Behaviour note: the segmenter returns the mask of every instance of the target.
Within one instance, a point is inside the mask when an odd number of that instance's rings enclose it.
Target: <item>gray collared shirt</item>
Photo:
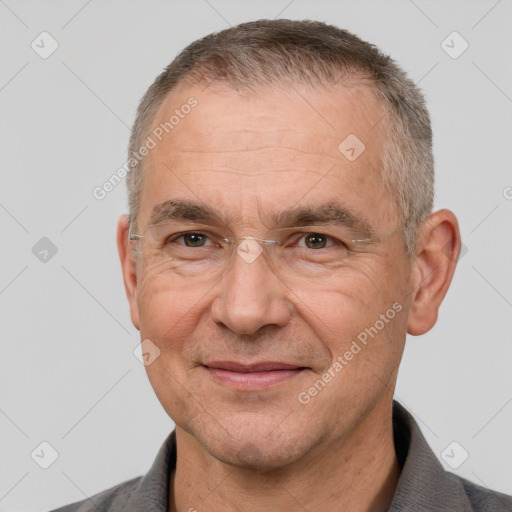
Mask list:
[[[446,471],[431,450],[413,418],[397,401],[393,403],[393,427],[395,447],[399,463],[402,469],[394,497],[388,512],[512,512],[512,497],[484,488]],[[170,475],[176,466],[176,441],[174,430],[162,446],[152,466],[145,476],[125,482],[83,501],[60,508],[53,512],[168,512]]]

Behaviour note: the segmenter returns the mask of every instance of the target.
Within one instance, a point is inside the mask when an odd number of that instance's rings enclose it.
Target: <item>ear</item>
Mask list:
[[[420,335],[429,331],[435,324],[437,320],[439,307],[452,281],[460,251],[461,243],[458,221],[451,211],[444,209],[431,214],[421,227],[418,237],[417,253],[412,266],[412,280],[413,284],[411,306],[408,318],[407,332],[412,335]]]
[[[129,219],[128,215],[124,215],[119,218],[117,228],[117,243],[119,255],[121,263],[124,285],[130,308],[131,319],[133,324],[138,330],[140,329],[138,303],[138,295],[136,267],[136,262],[132,253],[132,245],[129,239]]]

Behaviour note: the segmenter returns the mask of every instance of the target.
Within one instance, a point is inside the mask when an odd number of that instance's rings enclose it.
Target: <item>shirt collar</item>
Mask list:
[[[154,462],[149,470],[140,481],[138,487],[134,491],[126,505],[123,506],[123,510],[151,512],[168,512],[169,508],[169,495],[170,479],[171,473],[176,469],[176,457],[177,453],[175,431],[172,431],[160,449]]]
[[[473,509],[458,478],[445,470],[427,443],[416,422],[408,411],[399,402],[393,401],[393,428],[395,447],[399,463],[402,469],[394,496],[388,512],[399,512],[405,510],[414,510],[418,512],[436,510],[457,510],[457,512],[472,512]]]

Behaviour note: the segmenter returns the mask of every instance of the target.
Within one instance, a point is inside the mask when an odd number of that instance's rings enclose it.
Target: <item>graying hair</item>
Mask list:
[[[407,223],[402,233],[407,254],[411,258],[415,253],[418,228],[432,211],[434,195],[434,169],[430,117],[421,91],[397,64],[375,46],[342,29],[322,22],[306,20],[302,21],[279,19],[248,22],[207,36],[190,44],[168,65],[149,88],[139,104],[130,139],[127,181],[131,224],[136,225],[143,180],[143,159],[132,158],[144,144],[156,114],[163,101],[178,84],[217,80],[233,88],[257,91],[259,87],[266,85],[306,85],[314,88],[334,86],[340,82],[357,80],[368,84],[381,102],[383,114],[380,121],[386,131],[386,139],[381,160],[381,179],[393,198],[402,221]]]

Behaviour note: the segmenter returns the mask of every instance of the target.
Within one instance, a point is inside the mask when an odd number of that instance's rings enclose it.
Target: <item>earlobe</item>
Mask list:
[[[119,218],[117,228],[117,243],[126,295],[129,303],[132,322],[137,329],[140,329],[139,321],[138,300],[138,290],[136,262],[133,256],[131,244],[129,237],[129,218],[126,214]]]
[[[418,250],[413,265],[413,274],[411,294],[411,305],[409,313],[407,331],[410,335],[420,335],[430,331],[437,321],[439,307],[447,292],[454,274],[461,246],[460,235],[457,219],[451,211],[443,209],[432,214],[424,223],[419,234]]]

